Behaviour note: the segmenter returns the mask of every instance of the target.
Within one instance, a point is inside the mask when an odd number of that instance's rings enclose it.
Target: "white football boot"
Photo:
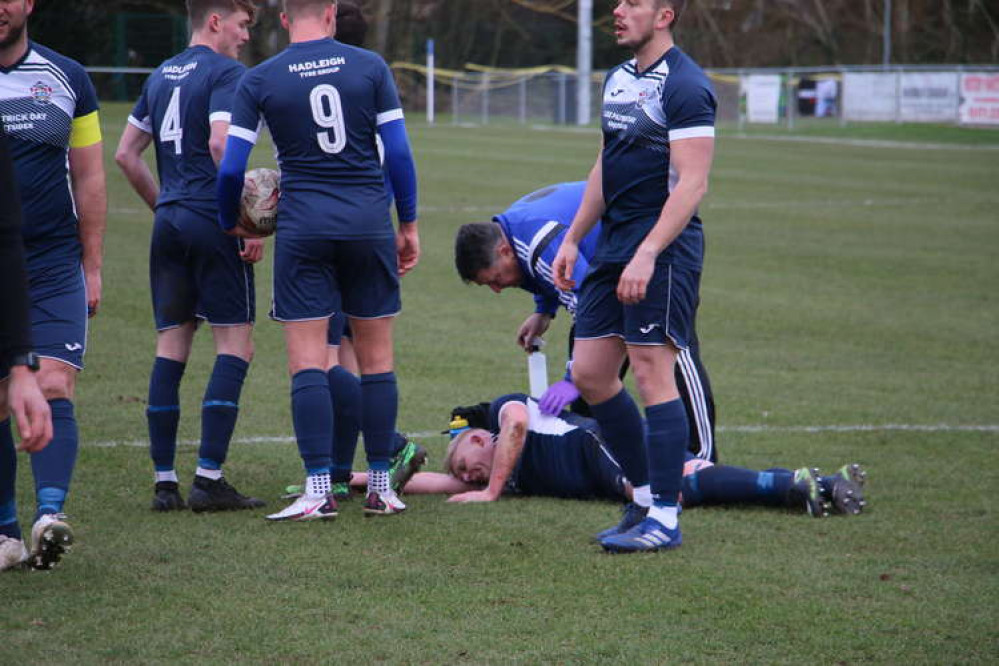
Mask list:
[[[401,501],[393,490],[390,489],[382,492],[369,491],[366,497],[363,507],[363,512],[366,517],[375,516],[386,516],[401,513],[407,509],[406,505]]]
[[[302,495],[282,511],[266,516],[267,520],[274,521],[294,521],[327,520],[335,518],[338,514],[338,509],[336,501],[332,493],[328,493],[324,495]]]
[[[74,541],[74,535],[71,527],[66,521],[66,514],[44,514],[35,522],[31,532],[31,541],[32,545],[29,558],[29,566],[38,570],[50,570],[58,563],[63,555],[69,551]]]

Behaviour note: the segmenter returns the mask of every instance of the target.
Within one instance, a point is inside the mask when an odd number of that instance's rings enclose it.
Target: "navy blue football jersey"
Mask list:
[[[644,72],[639,72],[634,59],[611,70],[606,77],[603,91],[602,126],[604,145],[602,155],[603,192],[606,208],[603,218],[603,232],[595,260],[611,262],[627,262],[655,224],[677,178],[670,164],[670,141],[714,136],[716,100],[711,84],[699,66],[675,45]],[[700,217],[695,214],[681,233],[661,255],[660,260],[700,271],[703,255],[703,235]]]
[[[500,431],[501,416],[505,406],[511,403],[524,404],[528,410],[528,432],[520,458],[507,484],[507,491],[527,495],[536,495],[569,498],[616,498],[620,496],[623,478],[619,467],[602,446],[596,421],[565,412],[558,416],[549,416],[541,413],[536,401],[523,394],[509,394],[491,402],[489,413],[489,428],[496,436]]]
[[[278,233],[289,239],[379,239],[395,237],[376,139],[378,126],[404,117],[392,75],[384,60],[375,53],[328,39],[294,43],[277,55],[246,72],[239,85],[229,134],[255,144],[260,120],[264,119],[276,146],[281,173],[281,195],[278,208]]]
[[[162,63],[146,81],[142,93],[129,118],[132,125],[153,136],[160,183],[160,192],[157,205],[181,201],[191,205],[215,207],[216,196],[215,189],[217,170],[208,147],[212,122],[220,121],[229,122],[236,85],[245,69],[239,62],[200,45],[191,47]]]
[[[586,183],[581,181],[553,185],[538,190],[521,198],[492,220],[500,225],[506,238],[513,248],[523,277],[520,287],[534,295],[537,312],[554,316],[560,303],[571,313],[575,312],[577,300],[576,291],[561,291],[554,284],[551,267],[560,246],[581,202]],[[591,259],[595,254],[601,226],[599,222],[581,242],[573,276],[579,289]]]
[[[79,256],[78,224],[69,176],[68,153],[70,148],[90,146],[101,141],[97,99],[93,85],[82,66],[76,62],[30,41],[25,56],[9,68],[0,68],[0,121],[4,125],[14,163],[23,212],[23,234],[29,261],[39,258],[52,263]]]

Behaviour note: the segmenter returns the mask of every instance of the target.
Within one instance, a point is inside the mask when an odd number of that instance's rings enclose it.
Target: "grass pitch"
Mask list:
[[[611,557],[587,540],[618,517],[614,504],[509,498],[493,505],[453,506],[436,497],[408,497],[410,512],[396,519],[362,520],[359,503],[347,504],[332,525],[264,524],[262,513],[153,515],[147,508],[152,484],[145,440],[144,399],[154,340],[146,277],[150,217],[110,160],[127,108],[108,104],[104,112],[111,203],[102,313],[92,324],[86,372],[80,378],[77,410],[84,442],[68,508],[79,540],[75,551],[52,573],[14,573],[0,577],[0,663],[54,662],[667,663],[994,663],[999,657],[997,482],[999,274],[993,255],[999,244],[999,133],[903,127],[828,129],[841,143],[793,142],[723,131],[704,214],[708,244],[698,328],[720,411],[719,449],[724,462],[757,468],[862,462],[869,471],[869,511],[860,517],[818,520],[776,510],[697,508],[683,514],[685,545],[675,553]],[[529,296],[461,285],[452,268],[452,234],[465,221],[483,220],[540,185],[583,178],[598,149],[596,132],[500,127],[427,127],[417,119],[410,128],[421,181],[422,264],[404,280],[404,313],[397,325],[401,429],[425,434],[443,428],[450,407],[526,388],[525,358],[513,343],[516,327],[532,308]],[[265,318],[270,294],[269,258],[258,270],[258,352],[246,386],[227,475],[239,488],[281,506],[279,490],[302,475],[291,432],[280,327]],[[210,336],[202,332],[182,388],[182,438],[197,439],[200,400],[211,361]],[[548,338],[551,375],[559,373],[568,321],[561,314]],[[20,498],[25,521],[33,508],[27,459],[21,457]],[[186,486],[195,465],[195,447],[184,445],[177,465]],[[446,440],[432,435],[422,438],[439,465]],[[254,154],[255,166],[267,166],[271,151],[262,145]],[[824,132],[808,126],[793,136],[808,139]],[[907,147],[864,140],[919,141]]]

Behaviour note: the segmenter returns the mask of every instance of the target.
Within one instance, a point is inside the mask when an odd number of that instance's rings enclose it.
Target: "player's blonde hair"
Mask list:
[[[455,476],[453,469],[453,459],[458,447],[472,435],[476,428],[467,428],[461,432],[449,442],[443,462],[443,470],[451,476]]]

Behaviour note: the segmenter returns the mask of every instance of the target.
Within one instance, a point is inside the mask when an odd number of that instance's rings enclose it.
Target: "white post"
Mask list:
[[[489,121],[490,85],[490,77],[489,72],[482,72],[480,82],[482,95],[481,99],[482,103],[482,110],[481,121],[482,125],[488,125]]]
[[[891,65],[892,40],[892,4],[891,0],[884,0],[883,7],[883,41],[882,64],[883,68],[886,69]]]
[[[522,124],[526,124],[527,120],[527,75],[520,79],[518,86],[519,92],[519,122]]]
[[[786,112],[788,128],[790,130],[794,130],[795,122],[794,113],[796,109],[797,99],[794,94],[793,75],[793,71],[788,71],[786,74],[787,78],[786,83]]]
[[[435,120],[435,64],[434,39],[427,39],[427,82],[426,101],[427,107],[426,112],[428,125],[433,125]]]
[[[576,117],[577,125],[586,125],[590,124],[591,106],[591,92],[590,81],[592,77],[592,34],[593,0],[579,0],[578,5],[577,62],[576,109]]]
[[[563,72],[559,72],[558,77],[558,111],[557,116],[558,120],[558,124],[567,124],[566,103],[566,74]]]

